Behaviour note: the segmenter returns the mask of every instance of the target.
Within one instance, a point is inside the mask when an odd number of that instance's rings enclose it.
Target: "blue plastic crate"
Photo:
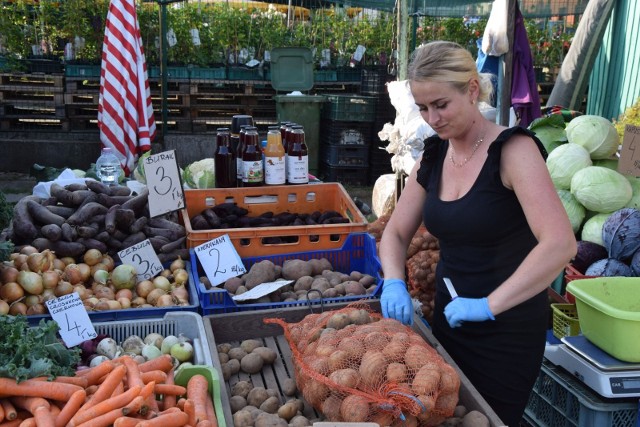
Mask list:
[[[176,312],[185,311],[198,313],[200,305],[195,284],[190,274],[188,282],[189,304],[184,306],[152,307],[154,308],[135,308],[115,310],[93,311],[88,311],[88,315],[92,322],[106,322],[124,320],[130,320],[154,318],[162,317],[169,312]],[[28,321],[31,326],[37,325],[41,319],[51,320],[51,316],[47,314],[45,315],[33,315],[27,316]],[[185,270],[191,272],[190,262],[185,262]],[[165,268],[168,268],[169,264],[165,264]]]
[[[638,404],[637,399],[606,399],[598,395],[574,377],[561,368],[555,366],[548,361],[544,361],[525,410],[524,418],[533,425],[544,427],[632,427],[636,426],[638,415]]]
[[[312,304],[347,302],[378,297],[382,290],[381,265],[376,249],[375,239],[369,233],[352,233],[346,238],[342,248],[338,249],[298,252],[269,256],[241,258],[245,267],[248,271],[254,263],[264,260],[269,260],[278,265],[282,265],[286,260],[295,259],[305,260],[327,258],[331,263],[335,271],[339,271],[347,274],[353,271],[358,271],[364,274],[368,274],[376,278],[377,285],[373,294],[365,295],[319,299],[314,293],[309,294],[310,301],[299,301],[272,303],[249,303],[237,304],[226,290],[219,288],[206,289],[198,279],[204,274],[194,250],[190,250],[191,262],[191,281],[195,283],[203,315],[227,313],[243,311],[296,307]]]

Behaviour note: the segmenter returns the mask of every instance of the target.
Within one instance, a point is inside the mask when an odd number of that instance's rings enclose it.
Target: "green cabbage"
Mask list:
[[[576,233],[580,230],[581,225],[584,220],[586,212],[585,208],[578,202],[568,190],[558,189],[557,192],[568,216],[572,226],[573,232]]]
[[[192,189],[200,189],[215,188],[215,163],[213,158],[206,158],[189,164],[182,172],[182,177],[185,184]]]
[[[562,189],[569,190],[572,177],[579,170],[592,165],[592,161],[588,151],[580,145],[572,143],[567,143],[556,147],[548,156],[546,163],[554,185],[558,189]]]
[[[632,196],[628,203],[624,206],[634,208],[640,210],[640,178],[635,177],[631,176],[626,176],[631,185],[632,189]]]
[[[599,166],[606,167],[613,170],[618,171],[618,164],[619,162],[617,158],[611,158],[607,159],[599,159],[593,160],[593,165],[595,166]]]
[[[587,209],[595,212],[604,213],[609,213],[617,210],[623,207],[628,203],[632,196],[632,190],[631,185],[625,176],[613,170],[599,166],[588,166],[575,173],[571,181],[570,190],[574,197]]]
[[[613,124],[608,120],[602,117],[594,115],[583,115],[574,118],[569,122],[565,129],[568,142],[575,143],[581,145],[589,151],[592,159],[605,159],[609,158],[616,153],[619,145],[619,136]]]
[[[565,121],[561,114],[553,114],[547,117],[542,117],[534,120],[529,126],[529,130],[533,131],[538,139],[541,141],[547,152],[549,154],[559,146],[567,141],[565,130]]]
[[[581,236],[581,240],[588,241],[600,245],[604,247],[604,243],[602,234],[602,230],[605,222],[609,217],[612,213],[601,213],[593,216],[586,221],[585,222],[582,228]]]

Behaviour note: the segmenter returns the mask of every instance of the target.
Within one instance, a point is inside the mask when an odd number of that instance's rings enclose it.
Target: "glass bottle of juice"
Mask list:
[[[231,188],[237,186],[236,163],[236,157],[231,144],[231,135],[228,128],[218,128],[216,135],[216,150],[214,158],[215,165],[216,185],[217,188]]]
[[[244,142],[246,128],[251,125],[241,125],[239,133],[239,137],[237,153],[236,160],[236,166],[237,186],[242,188],[243,184],[243,155],[245,143]]]
[[[253,187],[263,185],[264,181],[264,173],[262,159],[262,151],[260,146],[259,135],[256,127],[248,127],[245,129],[244,140],[244,148],[242,156],[243,178],[243,187]]]
[[[305,140],[305,134],[302,126],[296,125],[292,127],[290,140],[288,141],[287,176],[287,182],[290,184],[306,184],[309,182],[308,173],[308,152]]]
[[[265,162],[264,179],[266,185],[283,185],[286,181],[285,158],[285,151],[282,142],[281,133],[278,126],[271,126],[268,128],[267,139],[267,144],[264,151]]]

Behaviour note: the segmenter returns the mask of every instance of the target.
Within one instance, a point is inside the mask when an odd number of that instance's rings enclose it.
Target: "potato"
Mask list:
[[[272,396],[270,396],[260,405],[259,409],[263,411],[268,413],[273,414],[277,413],[280,406],[280,399],[276,397]]]
[[[239,277],[232,277],[227,280],[224,284],[224,289],[228,292],[232,294],[236,294],[238,288],[244,285],[244,280]]]
[[[232,347],[232,345],[228,343],[220,343],[222,344],[218,344],[216,348],[218,353],[228,353],[229,351]]]
[[[357,281],[350,280],[345,282],[344,283],[345,287],[345,291],[348,296],[350,294],[355,295],[363,295],[367,292],[366,291],[364,287],[361,283]]]
[[[244,280],[244,286],[249,290],[262,283],[269,282],[273,282],[277,277],[275,273],[275,266],[272,261],[268,260],[263,260],[251,266],[251,267],[248,273],[243,276]]]
[[[240,370],[240,361],[236,359],[229,359],[229,360],[226,364],[230,370],[230,374],[233,375],[237,374]]]
[[[278,416],[288,421],[289,421],[297,414],[298,410],[297,406],[296,404],[292,402],[288,402],[278,408],[277,412]]]
[[[406,350],[404,360],[405,358],[405,363],[409,369],[417,370],[426,364],[430,362],[432,358],[432,354],[426,346],[422,345],[410,345]]]
[[[248,290],[245,286],[241,286],[236,290],[235,295],[240,295],[248,291]]]
[[[283,392],[285,396],[292,396],[296,394],[297,390],[297,386],[295,380],[291,378],[288,378],[283,381],[281,388],[282,386],[282,392]]]
[[[463,405],[457,405],[454,411],[454,412],[453,416],[459,418],[463,418],[468,412],[467,408]]]
[[[350,274],[350,279],[354,281],[359,281],[363,276],[363,274],[361,272],[357,271],[352,271]]]
[[[290,259],[285,261],[282,267],[282,278],[289,280],[297,280],[304,276],[312,276],[312,266],[305,261],[298,259]]]
[[[288,427],[287,421],[277,416],[276,414],[262,413],[256,418],[254,426],[257,427]]]
[[[240,362],[240,367],[242,371],[251,374],[255,374],[261,371],[264,364],[263,358],[260,354],[254,353],[249,353],[242,358]]]
[[[326,327],[331,328],[338,330],[343,328],[350,324],[349,322],[349,318],[348,314],[343,312],[339,312],[334,314],[328,319]]]
[[[338,294],[339,295],[344,296],[346,292],[345,291],[345,285],[341,282],[338,283],[334,285],[333,284],[332,282],[333,288],[334,289],[335,289]]]
[[[267,391],[268,396],[271,397],[277,397],[279,400],[280,398],[280,392],[276,389],[268,388]]]
[[[368,324],[371,320],[370,316],[367,310],[361,309],[354,309],[348,313],[349,320],[351,324],[358,325]]]
[[[458,402],[459,398],[457,393],[440,393],[436,399],[435,408],[436,411],[442,414],[448,415],[453,414]]]
[[[388,334],[381,332],[376,332],[369,333],[364,337],[363,342],[366,349],[382,350],[388,345],[390,340]]]
[[[241,396],[245,398],[248,396],[249,392],[253,389],[253,385],[251,382],[247,381],[239,381],[231,387],[231,395],[234,396]]]
[[[330,421],[338,422],[342,420],[340,414],[340,408],[343,401],[337,396],[333,394],[323,401],[320,409],[323,415]]]
[[[307,427],[312,425],[312,423],[303,415],[296,415],[290,420],[289,425],[291,427]]]
[[[416,416],[409,414],[405,414],[405,420],[402,420],[400,417],[396,418],[391,427],[417,427],[418,423]]]
[[[328,366],[330,371],[333,372],[348,367],[349,357],[349,353],[343,350],[338,350],[334,349],[331,353],[328,358]]]
[[[370,415],[369,422],[376,424],[379,426],[390,426],[394,420],[394,416],[388,412],[380,410],[372,411],[372,414]]]
[[[318,406],[330,393],[329,388],[322,383],[314,380],[309,380],[304,387],[303,394],[306,401],[313,406]]]
[[[218,353],[218,357],[221,364],[224,364],[228,362],[229,361],[229,357],[227,353]]]
[[[264,364],[272,364],[277,359],[277,355],[276,351],[270,348],[262,346],[253,349],[252,353],[257,354],[263,359]]]
[[[366,398],[358,395],[348,395],[343,401],[340,408],[340,414],[345,422],[365,422],[369,416],[370,411],[369,408],[369,403]]]
[[[329,288],[322,292],[322,297],[325,298],[335,298],[339,296],[338,292],[333,288]]]
[[[240,345],[240,348],[244,350],[247,354],[252,352],[254,349],[263,345],[261,341],[254,339],[248,339],[243,341],[242,341]]]
[[[358,280],[362,285],[363,287],[368,288],[376,284],[376,280],[373,276],[366,274],[365,274]]]
[[[269,398],[267,390],[263,387],[258,386],[251,389],[247,396],[247,404],[259,408],[262,403]]]
[[[353,388],[357,388],[360,382],[361,378],[360,374],[354,369],[348,368],[340,369],[330,374],[329,379],[335,383],[343,387]]]
[[[235,413],[241,410],[246,406],[247,406],[247,402],[245,397],[238,395],[234,395],[236,396],[232,396],[229,400],[232,413]]]
[[[241,410],[233,414],[233,422],[234,426],[239,427],[250,427],[254,425],[254,420],[252,415],[250,411],[245,410]]]
[[[320,292],[321,293],[331,288],[329,281],[328,281],[324,278],[316,278],[318,279],[314,279],[311,285],[311,290],[316,290]]]
[[[222,375],[224,380],[227,381],[229,380],[232,374],[229,366],[228,363],[222,363],[221,366]]]
[[[400,383],[405,381],[407,377],[407,370],[405,365],[401,363],[394,362],[387,365],[386,377],[386,381]]]
[[[361,363],[359,368],[359,372],[363,380],[368,384],[373,387],[379,386],[382,379],[386,372],[388,361],[382,352],[369,350],[363,354]]]
[[[311,266],[312,275],[315,276],[321,274],[324,268],[325,264],[319,259],[311,259],[306,262]]]
[[[230,359],[235,359],[240,361],[243,357],[247,355],[246,351],[239,347],[234,347],[228,351],[230,352],[226,353],[228,354]]]
[[[441,370],[440,385],[440,393],[447,393],[458,394],[460,385],[460,378],[454,368],[447,364],[442,366]]]
[[[405,353],[407,346],[403,343],[399,341],[392,339],[388,345],[383,348],[382,352],[389,360],[394,361],[399,361],[397,362],[403,361],[403,357]]]
[[[419,395],[437,394],[440,381],[440,371],[438,367],[434,362],[423,366],[416,374],[411,384],[411,387],[414,392]]]
[[[323,272],[325,270],[332,270],[334,269],[330,261],[326,258],[321,258],[320,261]]]
[[[313,283],[314,279],[313,277],[309,276],[303,276],[296,280],[296,281],[293,288],[296,292],[301,290],[306,291],[311,289],[311,284]]]

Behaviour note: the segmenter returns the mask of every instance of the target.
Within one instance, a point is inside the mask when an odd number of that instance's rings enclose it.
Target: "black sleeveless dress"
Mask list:
[[[487,159],[469,192],[456,201],[440,201],[438,189],[440,184],[448,143],[435,136],[425,140],[425,152],[416,178],[428,193],[423,210],[423,220],[427,229],[440,240],[440,260],[436,272],[437,284],[433,328],[435,336],[506,425],[518,426],[540,367],[545,345],[548,316],[548,300],[545,291],[497,316],[495,321],[479,322],[464,322],[461,327],[450,329],[443,312],[451,299],[441,278],[449,277],[460,297],[480,298],[488,295],[513,273],[537,242],[528,225],[524,213],[514,192],[503,185],[500,176],[500,163],[503,144],[515,134],[524,134],[532,137],[539,148],[542,156],[546,158],[546,152],[538,139],[528,130],[516,127],[504,130],[489,147]]]

